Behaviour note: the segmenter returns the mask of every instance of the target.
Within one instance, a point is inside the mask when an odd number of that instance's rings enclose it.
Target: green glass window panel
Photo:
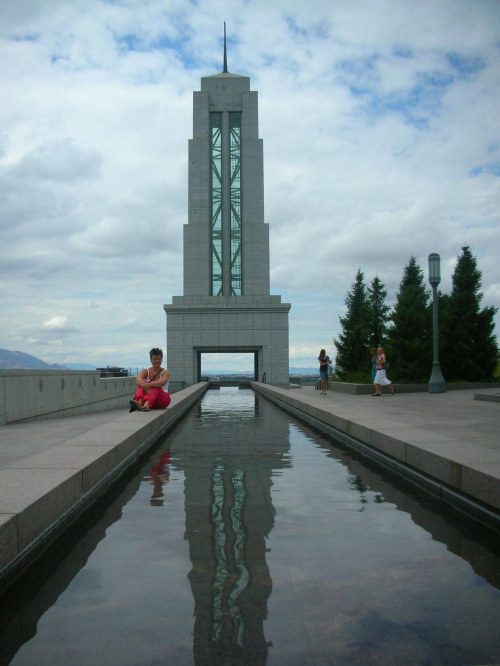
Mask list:
[[[222,295],[222,113],[210,113],[211,127],[211,295]]]
[[[231,295],[242,295],[242,240],[241,217],[241,113],[231,112],[229,116],[230,146],[230,235],[231,257],[230,271],[231,279]]]

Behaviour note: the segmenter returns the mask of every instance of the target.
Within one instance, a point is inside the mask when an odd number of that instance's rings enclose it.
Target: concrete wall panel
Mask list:
[[[124,407],[135,391],[135,377],[101,378],[98,372],[86,371],[30,370],[0,370],[0,383],[5,400],[0,405],[0,424],[7,424],[12,422],[34,418],[48,418],[91,413]]]

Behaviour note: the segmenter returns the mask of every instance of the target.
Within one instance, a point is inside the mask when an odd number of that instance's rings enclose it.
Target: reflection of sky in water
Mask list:
[[[211,392],[174,428],[79,542],[72,545],[56,573],[43,582],[42,592],[13,617],[8,636],[23,635],[25,643],[12,663],[25,665],[64,664],[270,664],[487,664],[500,663],[500,540],[423,493],[351,455],[251,391],[225,388]],[[161,497],[161,503],[151,504],[152,478]]]
[[[248,399],[248,391],[243,391],[233,387],[225,387],[221,389],[212,389],[207,391],[200,407],[200,414],[199,427],[213,427],[214,418],[218,423],[223,422],[233,423],[236,428],[243,421],[255,419],[255,408],[254,401]]]

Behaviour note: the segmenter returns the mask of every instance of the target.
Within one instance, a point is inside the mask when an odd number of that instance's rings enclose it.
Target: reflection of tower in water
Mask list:
[[[233,642],[239,647],[244,647],[243,642],[244,623],[238,603],[240,596],[247,587],[249,582],[249,572],[245,562],[244,551],[245,540],[246,536],[242,521],[242,510],[245,498],[244,473],[237,469],[233,471],[231,482],[233,498],[227,503],[231,506],[230,513],[230,531],[226,535],[226,523],[224,515],[224,468],[220,466],[215,468],[214,481],[214,501],[212,509],[212,520],[214,528],[214,535],[216,562],[216,571],[214,584],[213,605],[213,623],[212,642],[218,643],[222,636],[224,591],[227,587],[227,607],[232,621],[234,633]],[[234,585],[226,585],[230,580],[230,571],[235,580]]]
[[[195,603],[194,656],[196,664],[240,663],[262,664],[266,662],[268,649],[263,624],[267,614],[267,602],[272,590],[272,580],[265,556],[268,537],[274,524],[275,512],[271,499],[272,477],[289,464],[286,455],[289,447],[288,424],[274,406],[260,402],[258,397],[244,391],[244,409],[228,412],[226,418],[214,405],[224,397],[218,391],[209,393],[198,408],[198,419],[194,431],[188,435],[189,444],[175,461],[175,468],[183,468],[185,481],[186,538],[189,542],[192,567],[188,575]],[[211,420],[217,411],[221,420],[216,425]],[[270,408],[274,418],[265,418]]]

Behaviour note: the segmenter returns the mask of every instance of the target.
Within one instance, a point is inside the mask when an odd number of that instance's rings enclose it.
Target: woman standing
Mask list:
[[[377,352],[376,348],[371,348],[370,351],[371,355],[372,369],[372,384],[375,380],[375,378],[377,371]]]
[[[326,395],[327,384],[328,376],[328,366],[332,363],[328,356],[327,357],[326,352],[323,348],[320,352],[318,359],[319,364],[321,395]]]
[[[385,354],[383,348],[379,347],[377,350],[377,361],[376,366],[377,370],[374,382],[376,392],[373,394],[373,397],[380,396],[382,395],[381,390],[381,386],[388,386],[392,396],[395,392],[395,388],[391,386],[391,382],[386,376],[386,368],[384,367],[387,362]]]

